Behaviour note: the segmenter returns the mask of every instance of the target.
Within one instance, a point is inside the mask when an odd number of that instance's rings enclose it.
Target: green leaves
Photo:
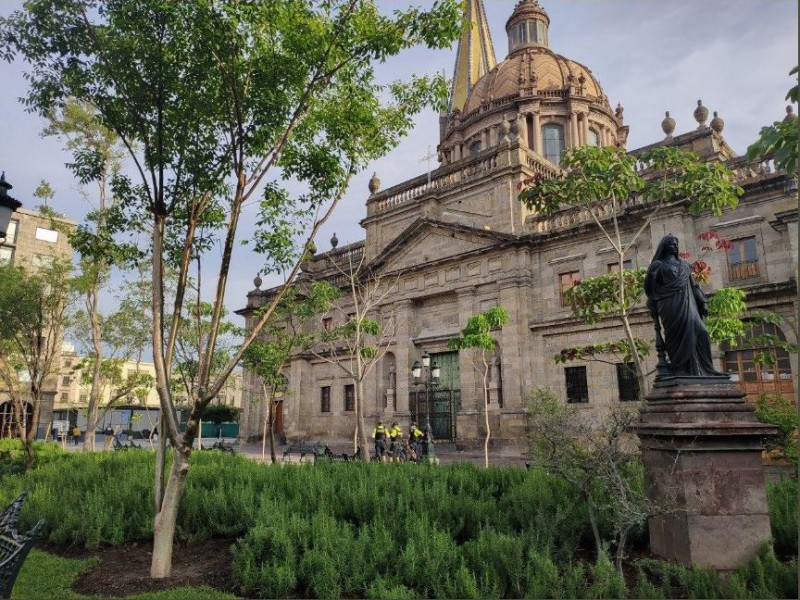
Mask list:
[[[493,351],[497,346],[499,342],[491,335],[491,331],[502,328],[509,320],[508,312],[502,307],[497,306],[469,318],[466,326],[462,331],[460,337],[449,340],[448,347],[453,350],[474,349]]]
[[[798,176],[798,117],[773,122],[772,126],[766,126],[761,129],[758,140],[748,147],[747,154],[749,158],[759,158],[773,156],[777,167],[784,170],[791,176]],[[785,99],[796,104],[798,100],[798,87],[796,83],[788,92]],[[790,71],[790,75],[797,82],[798,65]]]
[[[627,340],[613,340],[615,341],[602,342],[585,346],[576,346],[565,348],[553,357],[556,364],[563,364],[575,360],[585,360],[589,359],[602,360],[604,356],[610,356],[607,362],[611,362],[612,358],[616,362],[630,362],[632,358],[631,346]],[[638,338],[635,338],[635,342],[636,350],[640,357],[645,357],[649,355],[651,346],[649,341]]]
[[[747,308],[745,300],[746,296],[745,292],[737,288],[721,288],[708,298],[708,314],[705,320],[708,331],[712,341],[718,343],[726,341],[734,345],[744,335],[745,325],[741,319]]]
[[[565,297],[572,308],[574,315],[590,324],[595,324],[605,318],[618,315],[620,311],[619,293],[620,277],[619,273],[609,273],[604,275],[583,279],[565,292]],[[632,270],[628,268],[622,272],[624,291],[624,308],[626,312],[640,301],[643,291],[643,285],[647,270],[643,269]]]

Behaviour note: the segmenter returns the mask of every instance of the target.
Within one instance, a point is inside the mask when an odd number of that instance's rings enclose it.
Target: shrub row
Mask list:
[[[771,551],[762,556],[746,572],[721,583],[713,574],[652,561],[638,565],[638,583],[627,588],[604,555],[588,566],[573,560],[578,549],[592,547],[585,509],[561,481],[535,469],[480,468],[470,464],[447,466],[384,464],[329,464],[271,467],[224,453],[207,452],[194,454],[178,522],[178,538],[191,541],[216,536],[240,536],[232,550],[235,577],[244,592],[262,597],[374,597],[379,598],[462,597],[782,597],[791,582],[784,573],[797,563],[780,564]],[[23,516],[23,525],[45,517],[51,542],[92,547],[152,537],[153,454],[141,452],[91,454],[77,453],[41,464],[28,474],[3,477],[0,498],[5,503],[24,488],[33,491]],[[797,481],[785,480],[768,488],[776,553],[782,558],[797,557]]]

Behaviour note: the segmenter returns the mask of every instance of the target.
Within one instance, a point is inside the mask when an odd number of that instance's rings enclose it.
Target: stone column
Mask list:
[[[487,129],[483,129],[481,133],[481,150],[485,150],[490,147],[489,144],[489,132],[488,127]]]
[[[577,113],[574,111],[570,113],[570,147],[575,147],[580,145],[578,136],[578,132]]]
[[[582,144],[584,145],[588,144],[589,134],[589,125],[588,112],[584,112],[586,113],[582,113]]]
[[[542,143],[541,132],[540,116],[539,112],[533,112],[533,129],[534,149],[538,154],[543,155],[544,151]]]
[[[482,421],[482,409],[483,405],[482,384],[477,380],[478,376],[467,354],[468,351],[460,351],[458,356],[460,377],[461,409],[457,417],[457,433],[459,440],[474,440],[478,438],[478,421]],[[476,291],[474,287],[469,287],[458,291],[459,328],[464,326],[470,316],[474,315],[477,309],[475,305],[475,295]]]
[[[411,374],[411,368],[414,358],[414,349],[410,341],[417,333],[415,322],[415,310],[409,300],[396,303],[397,333],[395,344],[395,401],[396,409],[391,405],[387,406],[386,414],[401,414],[406,415],[409,410],[409,389],[413,382],[413,378]]]
[[[753,407],[745,402],[743,392],[727,377],[666,377],[656,382],[641,412],[637,433],[640,439],[646,480],[651,500],[666,512],[649,519],[651,550],[657,555],[686,564],[713,568],[719,571],[730,571],[746,563],[771,536],[761,456],[763,437],[774,432],[776,428],[757,422]]]

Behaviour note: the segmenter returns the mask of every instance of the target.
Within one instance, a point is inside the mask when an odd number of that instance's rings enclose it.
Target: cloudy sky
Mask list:
[[[598,78],[613,107],[619,102],[625,107],[625,123],[630,126],[629,150],[663,139],[660,123],[668,109],[677,123],[675,135],[697,127],[692,114],[698,100],[725,120],[724,138],[741,155],[763,126],[785,115],[785,95],[792,82],[787,73],[798,61],[798,3],[794,0],[540,0],[551,17],[550,47],[556,52],[586,65]],[[3,116],[3,140],[0,149],[0,168],[14,187],[12,194],[29,208],[39,203],[31,195],[42,178],[50,182],[56,191],[52,207],[79,221],[89,208],[64,165],[69,159],[55,139],[41,139],[42,120],[27,113],[17,99],[26,93],[23,63],[1,64],[0,112]],[[365,215],[368,179],[375,170],[386,188],[427,171],[423,157],[438,144],[438,116],[430,111],[420,115],[415,130],[397,149],[357,177],[340,207],[321,233],[317,248],[327,250],[329,238],[334,231],[342,244],[363,239],[359,222]],[[445,51],[414,50],[381,66],[381,76],[387,81],[408,77],[413,73],[452,72],[456,47]],[[227,302],[231,309],[242,307],[259,265],[244,247],[236,257]],[[498,60],[502,60],[508,51],[504,26],[517,0],[484,0]],[[425,1],[377,0],[385,12]],[[0,0],[0,14],[5,16],[22,6],[19,0]]]

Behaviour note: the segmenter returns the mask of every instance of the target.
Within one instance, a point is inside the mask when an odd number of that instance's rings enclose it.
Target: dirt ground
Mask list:
[[[74,591],[84,594],[94,594],[110,597],[117,597],[146,592],[163,590],[183,586],[208,586],[233,593],[230,547],[235,539],[214,539],[190,545],[176,544],[174,548],[172,577],[161,580],[152,580],[149,575],[152,553],[152,541],[133,542],[116,547],[104,548],[97,552],[69,549],[54,546],[40,545],[41,549],[55,554],[77,558],[100,556],[101,562],[77,579],[73,587]]]

